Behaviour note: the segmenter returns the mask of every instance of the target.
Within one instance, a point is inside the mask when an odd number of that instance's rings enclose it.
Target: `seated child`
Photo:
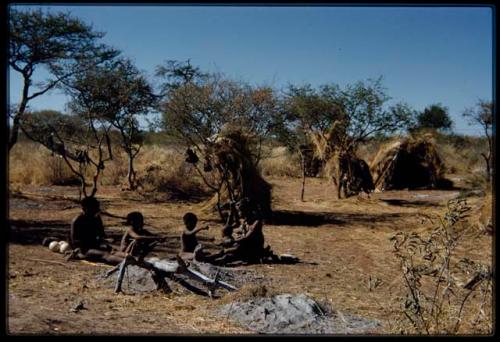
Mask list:
[[[121,252],[137,257],[142,258],[152,251],[158,242],[165,241],[165,238],[152,233],[145,229],[144,228],[144,222],[143,215],[139,212],[132,212],[127,215],[127,218],[125,224],[130,226],[122,237],[120,249]]]
[[[206,226],[195,228],[198,221],[198,219],[196,215],[190,212],[189,212],[184,215],[183,219],[185,227],[181,235],[181,249],[179,255],[182,259],[187,260],[192,260],[194,256],[194,252],[198,244],[196,233],[203,230],[208,230],[210,227]]]

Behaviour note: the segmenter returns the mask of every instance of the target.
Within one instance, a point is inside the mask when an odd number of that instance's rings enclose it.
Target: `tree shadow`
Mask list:
[[[53,237],[62,240],[69,240],[70,225],[68,222],[59,220],[38,221],[24,220],[9,220],[8,242],[25,245],[36,244],[41,244],[44,238],[49,237]]]
[[[417,207],[434,206],[438,205],[438,203],[430,201],[419,201],[421,200],[416,201],[412,201],[400,199],[380,199],[380,201],[382,201],[391,205],[397,206],[408,207]]]
[[[278,226],[295,226],[316,227],[329,224],[343,226],[349,224],[358,224],[380,222],[387,222],[399,219],[405,216],[405,214],[395,213],[371,214],[349,213],[314,212],[316,213],[288,210],[277,210],[272,213],[271,217],[264,221],[268,224]]]

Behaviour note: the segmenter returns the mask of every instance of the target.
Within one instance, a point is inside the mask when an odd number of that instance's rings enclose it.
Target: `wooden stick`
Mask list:
[[[121,292],[122,283],[126,267],[129,261],[129,259],[127,256],[122,262],[121,264],[120,264],[118,277],[117,282],[115,289],[115,293],[117,293]]]
[[[305,161],[305,157],[303,153],[301,153],[302,168],[303,174],[301,194],[301,200],[303,203],[304,199],[305,184],[306,176],[306,170]]]
[[[61,262],[48,260],[42,259],[29,258],[25,258],[26,260],[42,262],[46,263],[57,264],[67,267],[70,267],[66,264]]]

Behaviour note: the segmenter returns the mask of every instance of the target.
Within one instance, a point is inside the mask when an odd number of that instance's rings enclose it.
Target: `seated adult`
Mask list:
[[[71,225],[69,241],[72,251],[66,259],[84,259],[94,261],[100,261],[112,264],[119,264],[124,258],[112,253],[112,248],[105,239],[104,226],[100,214],[100,205],[98,200],[93,197],[86,197],[81,201],[82,211],[72,222]]]
[[[195,252],[195,260],[210,262],[216,264],[223,264],[239,260],[247,262],[258,262],[263,256],[265,251],[264,246],[263,223],[251,209],[249,200],[245,198],[236,204],[236,211],[239,218],[240,226],[234,231],[239,231],[240,235],[235,237],[231,246],[228,246],[218,253],[211,255],[206,255],[199,247]]]

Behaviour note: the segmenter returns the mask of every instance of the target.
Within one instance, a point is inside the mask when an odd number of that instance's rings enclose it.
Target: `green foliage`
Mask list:
[[[440,104],[432,104],[419,113],[416,118],[417,120],[417,129],[432,129],[444,131],[450,131],[453,125],[453,122],[448,113],[448,108],[443,106]]]
[[[76,142],[81,143],[81,138],[85,129],[85,123],[79,116],[64,114],[60,112],[52,110],[42,110],[40,111],[30,112],[26,113],[23,122],[24,132],[33,139],[46,145],[56,131],[62,138]]]
[[[289,122],[288,127],[297,127],[303,130],[323,133],[328,133],[338,146],[343,145],[353,145],[363,141],[370,137],[375,135],[379,136],[405,129],[410,125],[413,113],[409,106],[403,103],[388,105],[390,98],[382,84],[382,77],[375,80],[362,81],[347,85],[343,89],[337,84],[322,85],[317,90],[308,85],[301,87],[290,86],[288,92],[285,96],[284,103],[285,120]]]
[[[36,66],[42,64],[48,66],[49,70],[57,74],[61,69],[63,63],[73,62],[106,54],[115,54],[116,52],[96,43],[97,39],[103,37],[104,33],[93,31],[91,26],[87,25],[80,20],[65,13],[45,13],[40,10],[31,10],[21,11],[14,9],[10,11],[9,22],[9,65],[16,70],[24,74],[31,74]]]

